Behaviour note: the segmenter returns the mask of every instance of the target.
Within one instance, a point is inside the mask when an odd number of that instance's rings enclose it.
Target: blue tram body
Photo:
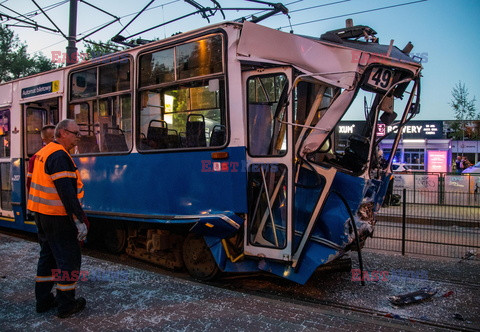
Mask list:
[[[148,216],[163,216],[167,219],[177,216],[209,214],[213,211],[235,211],[241,213],[247,213],[246,192],[246,172],[239,167],[233,170],[213,171],[211,164],[211,152],[205,151],[183,152],[155,154],[135,154],[111,156],[102,158],[77,158],[76,162],[85,185],[85,193],[84,208],[88,211],[100,211],[117,215],[128,214],[134,214]],[[225,148],[229,155],[229,164],[245,165],[245,148]]]
[[[410,58],[405,50],[377,43],[372,29],[361,25],[333,31],[316,38],[283,33],[248,22],[234,23],[226,22],[169,38],[91,61],[6,83],[0,85],[0,118],[3,124],[3,146],[0,150],[1,195],[0,200],[0,226],[35,232],[33,219],[26,209],[27,193],[25,187],[28,159],[41,147],[40,128],[63,118],[75,119],[83,134],[72,154],[85,184],[84,208],[92,224],[90,239],[101,240],[111,252],[120,252],[173,269],[186,269],[198,279],[211,279],[220,272],[247,272],[264,271],[304,284],[317,268],[340,257],[350,250],[358,250],[373,232],[376,213],[383,203],[392,177],[390,166],[401,135],[396,133],[386,161],[377,147],[382,137],[377,127],[397,121],[400,128],[418,111],[421,65]],[[339,142],[333,132],[361,90],[374,96],[373,104],[367,109],[362,135],[352,135],[347,142]],[[408,87],[409,93],[396,120],[392,101],[401,98]],[[38,86],[47,87],[37,94],[29,94]],[[368,36],[364,42],[357,39]]]

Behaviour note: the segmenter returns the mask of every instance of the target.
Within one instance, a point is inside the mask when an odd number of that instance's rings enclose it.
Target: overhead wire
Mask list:
[[[314,23],[342,17],[360,14],[377,11],[387,9],[403,6],[410,5],[418,3],[428,1],[426,0],[418,0],[410,2],[382,7],[372,9],[345,14],[328,17],[299,23],[293,24],[292,26],[297,26]],[[288,28],[291,26],[283,26],[278,28],[279,29]]]
[[[303,8],[289,11],[289,13],[292,13],[307,10],[323,7],[327,6],[351,1],[352,0],[340,0],[335,2],[324,4],[308,7]]]
[[[46,12],[56,8],[69,2],[69,0],[63,0],[61,1],[56,2],[58,3],[51,4],[44,7],[41,8]],[[28,12],[22,15],[32,17],[37,16],[41,14],[38,10],[33,10],[29,12]]]
[[[257,12],[256,12],[249,15],[244,16],[240,18],[234,19],[234,21],[237,21],[241,19],[242,18],[250,18],[257,15],[261,14],[267,11],[268,10],[262,10]],[[297,3],[305,1],[303,0],[297,0],[286,4],[284,5],[287,6]],[[273,16],[282,15],[280,14],[276,14]]]
[[[428,0],[418,0],[409,2],[381,7],[360,11],[323,18],[292,24],[289,16],[289,25],[279,27],[278,29],[290,28],[293,32],[293,26],[299,26],[318,22],[342,17],[377,11],[424,2]],[[289,13],[294,13],[326,6],[339,4],[345,2],[352,1],[350,0],[340,0],[329,3],[312,6],[291,10]],[[145,12],[153,10],[161,7],[163,11],[165,7],[179,2],[182,0],[171,0],[151,7],[146,9]],[[44,11],[49,11],[70,1],[68,0],[62,0],[44,7],[42,7]],[[79,33],[77,36],[82,36],[105,25],[105,22],[92,28],[87,29]],[[130,16],[136,15],[141,11],[136,11],[119,17],[118,23],[122,26],[124,26],[121,20]],[[22,15],[26,17],[33,17],[40,14],[38,10],[33,10]],[[295,0],[284,5],[288,6],[299,3],[305,0]],[[259,14],[265,12],[265,10],[246,16],[247,17],[251,17]],[[1,2],[1,4],[5,4],[8,0]],[[64,41],[61,41],[49,46],[58,44]],[[49,47],[47,47],[40,49],[42,50]]]
[[[19,16],[11,18],[10,18],[5,21],[6,22],[7,22],[13,19],[15,20],[19,20],[19,17],[23,17],[31,21],[32,21],[32,25],[39,29],[44,29],[40,26],[38,26],[36,22],[31,19],[31,18],[41,14],[42,12],[38,10],[34,10],[26,13],[24,14],[20,14],[8,7],[4,6],[3,5],[6,1],[2,3],[2,8],[3,7],[4,7],[11,11],[16,13]],[[70,1],[68,0],[62,0],[62,1],[42,7],[43,12],[46,12],[58,7]],[[12,26],[17,26],[18,22],[17,23],[11,24],[9,25]]]

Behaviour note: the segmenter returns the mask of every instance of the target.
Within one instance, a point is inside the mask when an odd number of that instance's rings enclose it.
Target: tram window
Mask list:
[[[286,136],[281,134],[281,130],[282,126],[274,125],[277,123],[274,118],[282,91],[287,83],[287,77],[283,74],[269,75],[251,77],[248,81],[248,125],[249,153],[253,156],[278,155],[284,155],[286,152]]]
[[[46,125],[55,125],[58,123],[59,115],[59,98],[53,98],[51,99],[35,101],[23,104],[23,108],[25,116],[25,147],[26,155],[30,157],[43,147],[43,143],[41,136],[41,129]]]
[[[178,46],[176,48],[176,56],[178,79],[182,79],[205,75],[222,72],[222,38],[219,34],[210,38],[197,41]]]
[[[249,186],[248,198],[249,208],[249,213],[252,217],[249,223],[248,237],[251,244],[277,248],[285,248],[287,239],[287,182],[287,167],[282,164],[252,164],[249,168],[248,176]]]
[[[140,86],[146,86],[158,84],[167,82],[171,82],[175,80],[174,63],[174,48],[169,49],[147,54],[140,56]]]
[[[223,94],[224,86],[223,81],[216,79],[207,81],[194,82],[180,86],[149,90],[141,92],[140,98],[141,102],[139,131],[140,135],[139,150],[163,149],[220,146],[225,143],[226,136],[224,119]]]
[[[130,89],[130,65],[128,61],[123,61],[103,66],[99,68],[99,94],[103,94],[126,90]]]
[[[132,144],[132,112],[131,97],[129,93],[123,95],[106,97],[98,100],[69,105],[68,118],[75,119],[80,129],[81,136],[75,153],[81,153],[126,152],[130,151]]]
[[[44,118],[46,111],[43,109],[28,107],[26,110],[27,121],[26,128],[27,150],[27,155],[31,156],[35,153],[42,148],[41,129],[46,119]]]
[[[1,110],[0,113],[0,158],[6,157],[10,157],[10,141],[11,143],[10,136],[10,110]]]
[[[76,121],[80,128],[81,136],[75,153],[80,154],[122,152],[127,152],[131,150],[133,144],[132,131],[132,112],[131,93],[125,90],[131,90],[130,60],[124,60],[94,68],[73,73],[70,77],[71,95],[71,100],[80,99],[86,99],[79,102],[70,103],[67,116]]]
[[[74,73],[71,77],[71,99],[75,99],[86,98],[94,96],[97,94],[97,69],[96,68],[92,69]]]
[[[4,210],[12,210],[12,204],[11,200],[12,196],[12,190],[11,171],[10,162],[6,162],[4,163],[0,163],[0,189],[1,208]]]

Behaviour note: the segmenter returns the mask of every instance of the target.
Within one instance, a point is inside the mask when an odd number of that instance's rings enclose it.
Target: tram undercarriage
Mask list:
[[[94,220],[92,230],[89,236],[95,242],[109,252],[115,254],[125,253],[130,256],[141,260],[146,261],[170,270],[178,271],[186,269],[193,277],[202,280],[208,280],[216,276],[220,271],[203,237],[187,231],[194,224],[185,224],[172,229],[158,228],[159,225],[132,223],[127,224],[119,221],[113,222],[98,221]],[[225,245],[231,253],[238,258],[241,250],[241,241],[242,237],[238,235],[224,241]]]

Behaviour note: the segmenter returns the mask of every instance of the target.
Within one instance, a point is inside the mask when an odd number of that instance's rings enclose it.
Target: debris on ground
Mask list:
[[[450,291],[447,292],[442,295],[442,297],[449,297],[454,294],[454,292],[450,290]]]
[[[411,293],[387,297],[392,304],[397,305],[406,305],[420,302],[426,300],[430,298],[437,293],[437,292],[438,291],[425,288]]]
[[[454,314],[454,319],[455,319],[459,320],[464,321],[464,319],[462,315],[457,313]]]
[[[475,250],[469,250],[464,254],[466,255],[462,256],[459,262],[459,263],[463,261],[463,260],[467,260],[472,259],[476,256],[477,256],[477,254]]]

